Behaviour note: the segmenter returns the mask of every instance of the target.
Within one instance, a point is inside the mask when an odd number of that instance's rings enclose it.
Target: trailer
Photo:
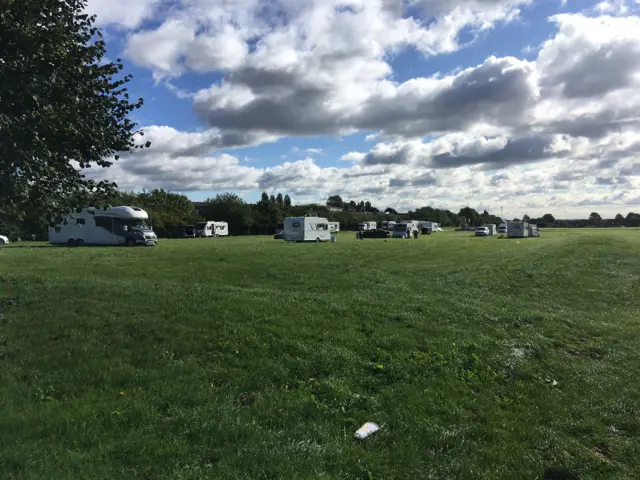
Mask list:
[[[358,229],[364,231],[373,230],[377,229],[377,222],[373,221],[368,221],[366,222],[362,222],[358,225]]]
[[[319,217],[289,217],[284,219],[284,240],[292,242],[300,242],[311,241],[326,242],[331,240],[331,234],[328,219]]]
[[[426,234],[429,235],[436,232],[440,230],[439,225],[439,224],[435,222],[425,221],[420,221],[418,225],[418,227],[422,234]]]
[[[195,225],[195,237],[213,237],[228,236],[229,232],[228,223],[220,221],[209,221],[205,222],[200,222]]]
[[[329,222],[329,229],[331,233],[335,233],[340,232],[340,223],[338,222]]]
[[[88,208],[78,213],[72,213],[62,220],[59,224],[49,228],[49,243],[56,245],[70,245],[74,246],[87,245],[156,245],[157,237],[147,222],[149,218],[147,212],[137,207],[125,206],[102,208]]]
[[[529,231],[529,226],[528,222],[513,221],[508,223],[508,238],[522,238],[529,237],[530,229]]]
[[[419,232],[419,222],[415,221],[403,221],[400,223],[394,225],[392,236],[394,238],[411,238],[415,232]]]
[[[384,230],[393,230],[393,228],[396,224],[396,221],[382,221],[381,224],[381,228]]]

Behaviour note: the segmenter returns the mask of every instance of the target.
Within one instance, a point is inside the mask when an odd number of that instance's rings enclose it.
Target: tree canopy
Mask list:
[[[85,177],[84,170],[93,167],[109,167],[120,152],[129,152],[148,146],[137,139],[137,125],[128,116],[143,104],[142,98],[131,103],[125,86],[131,79],[131,75],[122,75],[123,63],[106,61],[105,43],[93,17],[85,15],[86,0],[3,0],[0,4],[0,212],[6,217],[22,218],[35,204],[43,214],[50,217],[81,205],[97,196],[108,196],[114,193],[116,185],[108,181],[96,181]]]

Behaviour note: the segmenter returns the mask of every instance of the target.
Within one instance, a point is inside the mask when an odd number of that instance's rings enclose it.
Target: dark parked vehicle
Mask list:
[[[390,236],[390,232],[385,230],[377,229],[376,230],[372,230],[364,231],[361,232],[361,238],[389,238]]]
[[[171,238],[195,238],[195,230],[194,226],[188,225],[187,226],[183,225],[178,225],[171,227],[170,232]]]

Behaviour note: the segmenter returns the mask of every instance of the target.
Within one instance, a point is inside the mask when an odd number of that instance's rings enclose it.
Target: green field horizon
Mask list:
[[[540,238],[517,239],[475,238],[472,233],[447,231],[414,239],[356,239],[353,232],[340,232],[336,243],[292,244],[266,237],[163,240],[155,247],[56,247],[29,241],[0,248],[0,470],[2,479],[410,479],[515,479],[524,478],[636,479],[640,477],[640,348],[640,229],[544,229]],[[354,432],[368,420],[380,425],[380,431],[363,441],[354,440]]]

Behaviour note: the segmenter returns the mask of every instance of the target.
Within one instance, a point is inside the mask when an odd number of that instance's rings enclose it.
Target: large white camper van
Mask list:
[[[330,241],[331,235],[328,219],[319,217],[290,217],[284,219],[284,240],[289,241],[301,242],[306,241]]]
[[[81,245],[155,245],[157,241],[157,236],[148,224],[148,216],[146,212],[138,207],[124,206],[101,208],[89,208],[79,213],[73,213],[69,215],[58,225],[49,228],[49,243],[54,244]]]
[[[229,234],[228,222],[208,221],[206,222],[200,222],[195,225],[195,236],[200,237],[205,237],[228,236]]]

